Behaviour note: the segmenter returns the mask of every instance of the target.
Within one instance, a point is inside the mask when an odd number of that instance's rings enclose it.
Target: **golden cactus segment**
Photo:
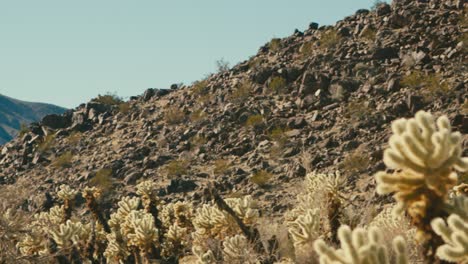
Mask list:
[[[217,262],[215,256],[211,250],[209,250],[205,252],[199,247],[196,247],[196,246],[192,248],[192,251],[197,258],[195,264],[216,264]]]
[[[367,263],[384,264],[390,264],[388,249],[385,246],[380,230],[377,228],[370,228],[368,232],[364,229],[358,228],[351,230],[348,226],[344,225],[338,229],[338,236],[341,243],[341,248],[337,250],[329,246],[321,239],[317,240],[314,244],[314,248],[319,255],[321,264],[363,264]],[[404,264],[408,263],[406,251],[405,252],[406,246],[402,238],[396,238],[393,245],[397,256],[395,264]]]
[[[289,223],[289,232],[291,236],[294,243],[295,247],[300,247],[301,245],[305,245],[311,243],[320,236],[321,224],[320,217],[318,209],[313,210],[308,210],[305,214],[300,216],[293,222]]]
[[[80,222],[76,222],[69,220],[65,224],[61,224],[57,230],[50,230],[50,233],[53,239],[60,248],[65,248],[69,247],[73,245],[79,244],[80,241],[86,241],[91,233],[91,224],[84,225]]]
[[[117,230],[120,226],[120,225],[125,219],[131,211],[137,210],[140,203],[140,199],[137,197],[123,197],[121,201],[117,202],[119,207],[116,212],[112,214],[110,220],[108,221],[109,225],[112,229]]]
[[[256,262],[251,261],[252,256],[251,247],[248,241],[244,236],[240,235],[235,236],[226,238],[223,243],[223,258],[226,263],[254,263]]]
[[[405,205],[419,196],[422,192],[426,188],[434,192],[439,196],[444,197],[450,188],[456,183],[456,174],[452,172],[452,168],[463,172],[468,170],[468,158],[461,158],[461,134],[457,132],[452,132],[448,118],[445,116],[440,117],[436,123],[432,115],[423,111],[419,111],[413,119],[400,119],[393,122],[392,127],[393,134],[389,141],[389,147],[384,153],[384,163],[391,169],[399,170],[400,172],[393,174],[388,174],[384,172],[379,172],[376,176],[378,185],[376,190],[380,194],[385,194],[395,192],[397,200]]]
[[[71,187],[67,185],[62,185],[61,184],[60,189],[57,193],[57,196],[63,201],[69,201],[73,200],[78,193],[78,191],[71,189]]]
[[[446,225],[443,219],[439,218],[434,219],[431,223],[434,230],[437,234],[441,236],[445,243],[445,244],[439,247],[438,248],[436,253],[438,257],[444,260],[449,261],[460,263],[468,263],[468,221],[459,216],[455,214],[453,214],[448,217]]]
[[[126,235],[128,239],[128,244],[131,246],[135,246],[139,248],[144,251],[149,250],[153,244],[157,242],[158,236],[158,231],[155,227],[154,222],[154,217],[150,214],[142,210],[136,211],[131,211],[126,218],[124,223],[122,225],[122,233]]]

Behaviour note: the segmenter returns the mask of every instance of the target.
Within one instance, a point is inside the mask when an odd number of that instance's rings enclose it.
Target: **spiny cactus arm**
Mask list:
[[[320,226],[320,217],[317,209],[315,210],[308,210],[306,214],[298,217],[295,221],[290,224],[289,233],[290,233],[296,247],[307,244],[312,242],[319,236]]]
[[[216,259],[215,256],[211,250],[209,250],[206,252],[205,252],[199,247],[194,247],[193,246],[192,251],[197,258],[197,260],[196,264],[214,264],[216,263]]]
[[[315,251],[319,254],[320,258],[320,263],[324,264],[333,263],[341,263],[345,264],[348,263],[342,256],[337,253],[337,251],[327,245],[323,239],[319,239],[314,242],[314,247]]]
[[[255,228],[252,230],[244,224],[242,220],[237,216],[235,212],[221,197],[216,190],[216,188],[212,186],[210,189],[210,194],[216,205],[222,210],[228,213],[232,217],[243,233],[247,238],[253,244],[256,251],[261,254],[266,253],[266,250],[261,241],[259,231]]]
[[[408,258],[407,247],[406,243],[403,238],[404,237],[398,236],[393,241],[393,247],[394,251],[396,254],[396,264],[408,264]]]
[[[445,244],[439,247],[436,252],[437,256],[444,260],[456,262],[468,262],[468,222],[464,220],[459,216],[455,214],[453,214],[448,217],[447,221],[448,225],[440,218],[435,219],[430,223],[436,233],[441,236],[445,243]]]
[[[227,237],[223,243],[223,250],[224,260],[227,262],[238,262],[242,260],[243,258],[247,257],[248,249],[249,245],[247,240],[244,236],[238,235],[236,235],[236,236],[228,238]]]

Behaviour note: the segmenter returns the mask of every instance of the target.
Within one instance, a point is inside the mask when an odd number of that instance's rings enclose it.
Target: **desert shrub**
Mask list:
[[[287,128],[283,128],[283,127],[278,126],[274,128],[273,128],[268,135],[269,139],[277,143],[282,146],[283,146],[286,144],[288,137],[285,133],[289,130]]]
[[[231,165],[230,164],[229,160],[223,159],[218,159],[214,161],[213,168],[213,173],[216,175],[222,175],[226,173],[230,168]]]
[[[268,185],[270,181],[273,177],[273,174],[265,170],[260,170],[256,172],[250,177],[250,181],[256,184],[261,187],[264,187]]]
[[[336,30],[332,29],[331,29],[322,33],[322,35],[319,42],[320,42],[320,48],[333,48],[338,44],[341,39],[341,38]]]
[[[250,116],[249,116],[245,124],[248,127],[256,128],[260,127],[263,123],[263,116],[261,115],[252,115]]]
[[[116,106],[121,104],[122,102],[123,104],[123,99],[115,94],[109,93],[108,93],[104,95],[97,95],[99,96],[95,98],[91,100],[91,101],[104,104],[107,105]]]
[[[51,163],[52,165],[53,166],[57,168],[67,168],[71,167],[73,155],[70,151],[69,151],[59,156]]]
[[[451,91],[450,84],[443,81],[442,77],[437,73],[432,73],[427,75],[419,71],[413,71],[412,73],[403,77],[400,83],[403,86],[407,87],[411,89],[419,89],[420,93],[424,97],[426,101],[431,100],[434,96],[441,95],[445,95]]]
[[[47,151],[53,147],[55,139],[55,134],[48,134],[48,135],[44,137],[43,141],[38,145],[38,151],[42,153]]]
[[[249,59],[248,63],[250,69],[254,69],[260,67],[261,65],[264,61],[265,60],[259,57],[255,56]]]
[[[306,58],[311,56],[312,55],[315,48],[316,48],[315,43],[314,41],[307,41],[309,42],[305,42],[301,47],[299,51],[300,55],[302,59],[306,59]]]
[[[349,101],[345,107],[343,115],[347,118],[348,118],[355,122],[366,119],[368,117],[372,115],[373,111],[365,100],[357,100],[353,101]]]
[[[129,112],[131,108],[130,103],[128,102],[123,102],[119,104],[118,107],[119,112],[125,114]]]
[[[209,91],[208,85],[208,81],[206,80],[202,80],[200,81],[196,81],[193,85],[192,89],[192,93],[199,96],[206,95]]]
[[[351,174],[358,173],[367,169],[370,164],[370,160],[371,158],[370,156],[363,147],[358,148],[352,152],[347,154],[344,159],[340,165],[340,170]]]
[[[172,106],[167,108],[164,114],[164,119],[166,123],[172,125],[176,125],[181,123],[185,120],[186,116],[184,112],[179,108],[175,106]]]
[[[207,116],[205,112],[203,110],[199,109],[198,109],[196,110],[195,110],[191,113],[190,113],[189,117],[190,121],[194,122],[198,122],[202,120]]]
[[[218,72],[220,73],[229,71],[230,65],[229,67],[229,62],[228,62],[223,58],[221,59],[216,61],[216,67]]]
[[[282,47],[281,39],[277,38],[273,38],[268,45],[268,46],[270,50],[270,51],[274,52],[279,51]]]
[[[375,10],[380,6],[383,4],[387,3],[386,2],[382,0],[375,0],[372,5],[371,8],[371,10]]]
[[[21,123],[20,126],[18,133],[19,137],[23,137],[26,134],[30,132],[30,129],[28,125],[24,123]]]
[[[361,33],[360,37],[364,40],[370,42],[374,42],[376,39],[376,35],[377,33],[375,29],[368,27]]]
[[[77,131],[73,131],[68,137],[67,140],[70,145],[75,145],[79,143],[82,138],[83,134],[81,132]]]
[[[204,136],[196,135],[190,139],[190,145],[193,147],[199,147],[207,143],[208,141]]]
[[[104,193],[108,191],[112,188],[113,184],[112,173],[112,169],[106,168],[104,168],[97,171],[96,172],[94,176],[90,181],[90,185],[98,188],[104,192]]]
[[[420,110],[413,119],[398,119],[392,123],[393,134],[389,140],[389,148],[384,151],[384,162],[387,167],[393,170],[393,172],[380,171],[375,175],[377,183],[377,193],[382,194],[394,193],[394,197],[397,202],[394,212],[395,216],[406,212],[417,229],[416,238],[422,245],[427,262],[433,263],[436,259],[432,253],[443,244],[430,225],[432,219],[439,217],[445,217],[448,213],[447,198],[450,191],[457,183],[457,171],[464,172],[468,171],[468,158],[462,157],[462,148],[461,143],[462,135],[458,132],[453,132],[449,120],[446,116],[441,116],[437,120],[429,113]]]
[[[243,80],[245,81],[241,82],[239,86],[232,92],[231,97],[230,95],[231,100],[238,102],[241,102],[247,99],[250,95],[253,89],[253,84],[252,82],[248,80]]]
[[[280,93],[284,92],[285,89],[287,84],[285,79],[277,76],[272,79],[268,86],[270,90],[276,93]]]
[[[188,174],[189,166],[190,164],[188,160],[181,158],[180,159],[174,160],[168,163],[164,168],[164,170],[168,178],[172,178],[177,177]]]

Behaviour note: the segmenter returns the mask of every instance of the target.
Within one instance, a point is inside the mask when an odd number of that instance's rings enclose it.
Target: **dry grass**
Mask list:
[[[271,81],[268,86],[270,90],[276,93],[280,93],[284,92],[287,85],[286,81],[284,78],[280,77],[274,77]]]
[[[256,172],[251,176],[250,181],[256,184],[261,187],[266,187],[272,178],[273,178],[273,174],[265,170],[260,170]]]
[[[437,73],[432,73],[427,75],[419,71],[413,71],[411,74],[404,76],[400,82],[402,86],[407,87],[411,89],[418,89],[420,93],[426,101],[430,101],[436,96],[442,96],[447,94],[451,92],[451,88],[449,83],[443,80],[442,76]]]
[[[273,38],[268,45],[268,46],[270,50],[270,51],[274,52],[279,51],[282,47],[281,39],[277,38]]]
[[[114,94],[108,93],[104,95],[99,95],[91,101],[95,102],[107,105],[112,105],[110,106],[117,105],[123,103],[123,99],[118,96]]]
[[[76,145],[81,141],[83,134],[81,132],[75,131],[69,135],[67,139],[69,144],[72,145]]]
[[[345,108],[345,112],[343,113],[345,117],[351,119],[351,121],[357,122],[358,121],[363,120],[367,117],[372,115],[373,109],[369,107],[369,106],[365,100],[359,100],[355,101],[352,101],[347,104]]]
[[[48,134],[38,146],[37,150],[42,153],[46,152],[47,151],[53,147],[55,139],[55,134]]]
[[[313,52],[316,48],[315,42],[313,41],[308,41],[310,42],[305,42],[301,47],[299,51],[299,53],[302,59],[305,59],[313,55]]]
[[[53,167],[58,168],[70,168],[72,163],[73,155],[70,151],[68,151],[61,155],[56,158],[51,164]]]
[[[191,88],[192,94],[199,96],[202,96],[208,94],[209,90],[207,84],[208,86],[208,82],[205,80],[201,80],[203,81],[196,81],[193,85],[192,90]]]
[[[19,137],[23,137],[26,133],[30,132],[30,130],[27,124],[23,123],[20,124],[20,130],[19,128],[18,135]]]
[[[253,84],[251,81],[247,80],[245,80],[233,91],[230,97],[231,100],[237,102],[241,102],[245,100],[250,96],[253,89]]]
[[[216,175],[222,175],[226,173],[230,169],[231,165],[229,160],[223,159],[218,159],[214,161],[213,168],[213,173]]]
[[[247,127],[258,128],[262,125],[264,120],[262,115],[251,115],[253,116],[249,116],[245,124]]]
[[[376,39],[376,34],[377,34],[376,30],[368,27],[362,32],[360,36],[364,41],[371,42],[371,43],[375,41]]]
[[[103,169],[98,170],[95,175],[90,181],[90,185],[93,186],[100,188],[104,193],[108,191],[112,188],[114,182],[112,178],[112,170],[107,168],[103,168]]]
[[[188,160],[181,158],[180,159],[174,160],[170,162],[164,167],[164,171],[168,178],[171,179],[185,175],[188,173],[190,164]]]
[[[332,29],[325,31],[322,35],[320,39],[320,48],[333,48],[338,44],[341,39],[341,37],[339,36],[337,31],[333,29]]]
[[[189,115],[190,122],[198,122],[202,120],[207,116],[205,112],[202,111],[204,110],[198,109],[194,111]]]
[[[370,164],[370,160],[371,158],[364,147],[359,147],[352,152],[347,154],[344,159],[340,165],[340,170],[346,173],[352,174],[357,173],[358,173],[365,170]]]
[[[182,123],[186,118],[186,116],[184,112],[179,108],[175,106],[170,106],[165,112],[164,116],[164,120],[167,124],[172,125],[176,125]]]
[[[125,114],[130,112],[131,108],[130,103],[126,102],[125,102],[118,104],[118,108],[119,112]]]

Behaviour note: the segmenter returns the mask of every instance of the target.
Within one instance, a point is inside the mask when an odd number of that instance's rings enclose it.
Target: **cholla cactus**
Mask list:
[[[248,195],[243,198],[229,198],[225,200],[228,205],[235,211],[236,215],[240,217],[242,220],[244,224],[249,225],[254,224],[259,216],[259,211],[255,208],[257,207],[255,202],[250,195]]]
[[[51,230],[50,233],[53,239],[57,245],[61,248],[67,248],[73,245],[85,244],[91,233],[91,224],[84,225],[80,222],[76,222],[69,220],[65,224],[61,224],[57,230]]]
[[[48,211],[50,212],[41,212],[33,216],[34,220],[31,224],[31,228],[35,230],[45,234],[53,227],[58,227],[61,223],[65,222],[65,216],[64,211],[65,211],[63,206],[54,206]]]
[[[150,205],[156,201],[156,185],[154,181],[149,180],[141,182],[137,186],[137,194],[141,197],[146,210],[149,212],[149,207],[153,205]]]
[[[341,175],[339,171],[337,171],[333,174],[334,173],[328,174],[322,174],[314,172],[307,174],[306,177],[305,182],[308,193],[314,193],[319,192],[326,193],[339,199],[341,199],[342,193],[341,195],[341,190],[345,184],[345,179]]]
[[[311,243],[320,236],[321,226],[320,216],[317,208],[314,210],[308,210],[305,214],[300,216],[293,222],[289,224],[289,232],[291,235],[293,241],[296,248]]]
[[[82,192],[83,197],[88,200],[94,199],[92,200],[98,199],[100,198],[102,194],[102,190],[98,188],[94,187],[85,187],[83,191]]]
[[[178,227],[177,223],[175,223],[169,227],[165,235],[165,240],[163,244],[163,255],[167,257],[172,256],[177,256],[183,252],[184,248],[188,243],[188,239],[190,235],[187,228]]]
[[[48,249],[47,244],[43,237],[37,234],[27,234],[16,246],[19,250],[21,254],[25,256],[44,255],[48,253]]]
[[[447,222],[448,226],[441,218],[434,219],[431,223],[432,227],[437,234],[441,236],[445,243],[437,249],[436,253],[438,257],[444,260],[449,261],[460,263],[468,263],[468,221],[455,214],[453,214],[448,217]]]
[[[452,207],[451,213],[456,214],[460,216],[464,219],[468,219],[468,197],[464,196],[458,196],[451,199],[450,203]]]
[[[66,201],[72,201],[78,193],[78,191],[71,189],[71,187],[67,185],[62,185],[61,184],[60,189],[57,193],[57,195],[61,200]]]
[[[400,119],[393,122],[392,127],[393,134],[389,141],[390,148],[384,151],[384,162],[388,167],[399,171],[393,174],[382,172],[376,173],[377,189],[378,194],[396,193],[394,197],[398,203],[396,213],[400,213],[406,208],[412,217],[426,215],[425,210],[429,202],[434,203],[434,196],[443,201],[451,188],[455,185],[457,176],[451,169],[455,169],[463,172],[468,170],[468,158],[461,158],[461,134],[457,132],[452,132],[447,116],[441,116],[437,121],[437,126],[432,115],[420,110],[413,119]]]
[[[122,229],[122,233],[127,236],[128,240],[128,245],[137,247],[144,252],[149,252],[153,244],[158,241],[158,231],[154,225],[154,219],[152,215],[141,210],[136,211],[131,211],[127,216],[124,222],[121,227]]]
[[[450,190],[456,184],[457,176],[454,170],[464,172],[468,170],[468,158],[462,158],[461,139],[461,134],[452,130],[448,118],[444,116],[439,117],[436,122],[430,113],[419,111],[413,119],[400,119],[393,122],[392,127],[393,134],[389,141],[390,147],[384,151],[384,163],[391,169],[397,170],[393,173],[379,172],[375,175],[377,183],[377,193],[382,194],[394,193],[397,204],[395,214],[401,214],[405,209],[418,230],[416,237],[422,243],[427,261],[434,262],[434,250],[440,245],[441,241],[434,233],[430,224],[433,218],[446,215],[447,210],[446,201]]]
[[[370,228],[369,232],[361,228],[357,228],[352,231],[348,226],[344,225],[339,228],[338,233],[342,248],[337,250],[330,247],[321,239],[317,240],[314,244],[314,248],[319,255],[321,264],[333,264],[337,263],[348,264],[363,264],[367,263],[384,264],[390,264],[388,254],[388,250],[384,245],[383,238],[378,228]],[[393,240],[393,245],[396,256],[395,264],[404,264],[408,263],[406,251],[406,245],[404,241],[401,237],[398,237]]]
[[[226,263],[240,264],[247,263],[256,263],[252,259],[252,251],[248,241],[244,236],[240,235],[235,236],[226,238],[223,243],[223,256]]]
[[[194,247],[193,246],[192,251],[197,258],[197,262],[196,260],[195,264],[216,264],[216,259],[212,251],[210,250],[209,250],[205,252],[199,247]]]
[[[196,239],[203,240],[207,237],[212,237],[222,239],[227,236],[237,234],[239,231],[239,227],[232,217],[227,212],[223,211],[212,205],[205,204],[200,208],[198,209],[193,220],[193,224],[196,230],[195,235]],[[239,218],[246,224],[250,225],[255,223],[258,218],[259,214],[258,210],[255,208],[255,204],[250,196],[247,196],[243,198],[230,198],[225,200],[227,204],[231,207]]]
[[[188,202],[181,202],[179,201],[175,203],[170,203],[163,207],[161,211],[161,219],[164,226],[168,228],[174,224],[174,223],[181,227],[192,229],[193,227],[192,222],[194,209],[192,204]]]
[[[120,229],[120,225],[126,218],[131,211],[137,210],[140,203],[140,198],[136,197],[124,197],[121,201],[118,202],[119,209],[118,207],[118,211],[112,214],[110,219],[108,222],[113,231]]]
[[[123,238],[118,236],[116,233],[111,233],[106,236],[108,243],[107,247],[103,255],[107,260],[108,263],[120,263],[124,261],[130,254],[130,252],[125,242],[124,244],[122,240]]]

